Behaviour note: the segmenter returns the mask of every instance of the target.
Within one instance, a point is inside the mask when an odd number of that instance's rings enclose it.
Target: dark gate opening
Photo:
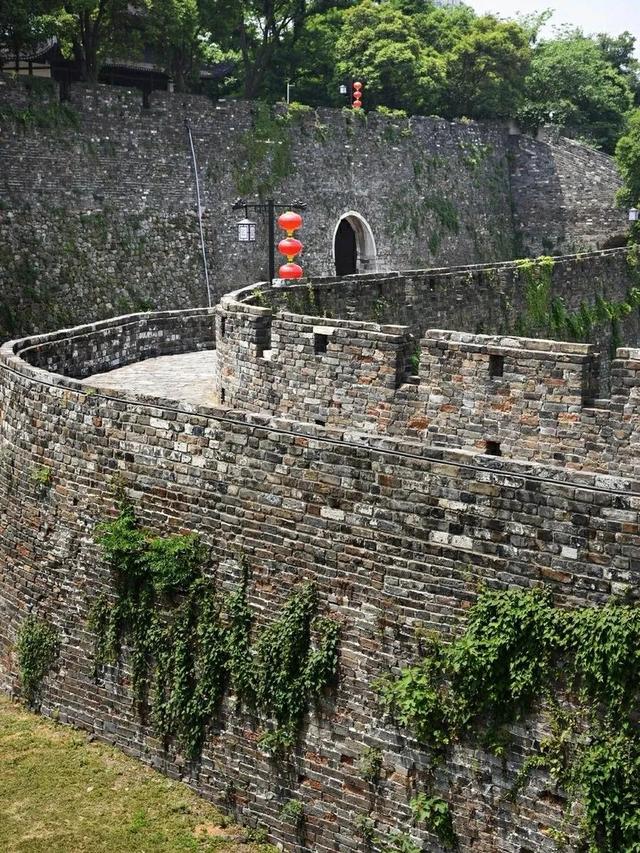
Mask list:
[[[357,250],[356,235],[354,230],[348,220],[344,219],[340,221],[335,237],[335,255],[336,275],[340,276],[345,275],[355,274],[357,270]]]

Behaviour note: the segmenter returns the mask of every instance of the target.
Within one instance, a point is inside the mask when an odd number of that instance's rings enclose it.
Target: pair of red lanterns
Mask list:
[[[303,223],[302,217],[298,214],[292,211],[288,211],[279,216],[277,220],[279,226],[287,232],[287,237],[283,238],[278,244],[278,251],[287,258],[287,262],[280,267],[278,274],[279,278],[289,280],[302,278],[303,274],[303,270],[298,264],[294,262],[294,258],[303,250],[303,244],[293,236],[295,231],[299,229]]]

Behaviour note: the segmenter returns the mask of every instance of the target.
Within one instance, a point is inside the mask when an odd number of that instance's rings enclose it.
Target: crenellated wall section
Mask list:
[[[412,438],[423,442],[613,473],[637,474],[637,425],[638,350],[619,346],[611,360],[612,326],[607,320],[593,330],[594,343],[549,340],[506,333],[527,322],[525,288],[531,286],[519,265],[489,267],[316,282],[268,290],[263,284],[224,297],[217,311],[218,355],[216,377],[218,399],[234,407],[276,414],[344,429]],[[593,298],[624,302],[632,285],[625,250],[611,250],[586,260],[581,257],[555,259],[548,297],[579,309],[571,287],[591,259]],[[624,313],[623,335],[628,343],[638,343],[638,305]],[[501,333],[492,335],[437,330],[432,324],[446,322],[445,329],[464,327],[465,314],[473,324]],[[367,320],[339,319],[340,312],[352,318],[358,314]],[[296,314],[293,308],[314,310],[315,314]],[[395,318],[412,325],[390,325]],[[464,293],[473,288],[473,303]]]

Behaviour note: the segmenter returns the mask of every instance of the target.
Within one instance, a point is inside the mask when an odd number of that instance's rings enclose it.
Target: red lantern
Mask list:
[[[300,241],[292,237],[287,237],[280,241],[278,245],[278,251],[282,254],[286,256],[289,262],[293,261],[293,258],[302,251],[303,245]]]
[[[277,221],[279,226],[286,231],[290,237],[293,233],[293,232],[301,227],[303,221],[300,215],[292,211],[288,211],[280,215]]]
[[[352,84],[352,105],[353,109],[357,110],[361,109],[362,105],[362,95],[363,83],[357,81]]]
[[[300,279],[303,275],[303,270],[297,263],[288,263],[281,266],[279,270],[279,277],[282,279]]]

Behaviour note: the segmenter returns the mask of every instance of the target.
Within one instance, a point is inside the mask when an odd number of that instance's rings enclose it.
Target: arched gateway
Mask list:
[[[371,228],[366,220],[358,213],[350,210],[341,217],[334,231],[333,246],[335,265],[337,275],[348,275],[360,272],[371,272],[377,270],[377,252],[375,242]]]

